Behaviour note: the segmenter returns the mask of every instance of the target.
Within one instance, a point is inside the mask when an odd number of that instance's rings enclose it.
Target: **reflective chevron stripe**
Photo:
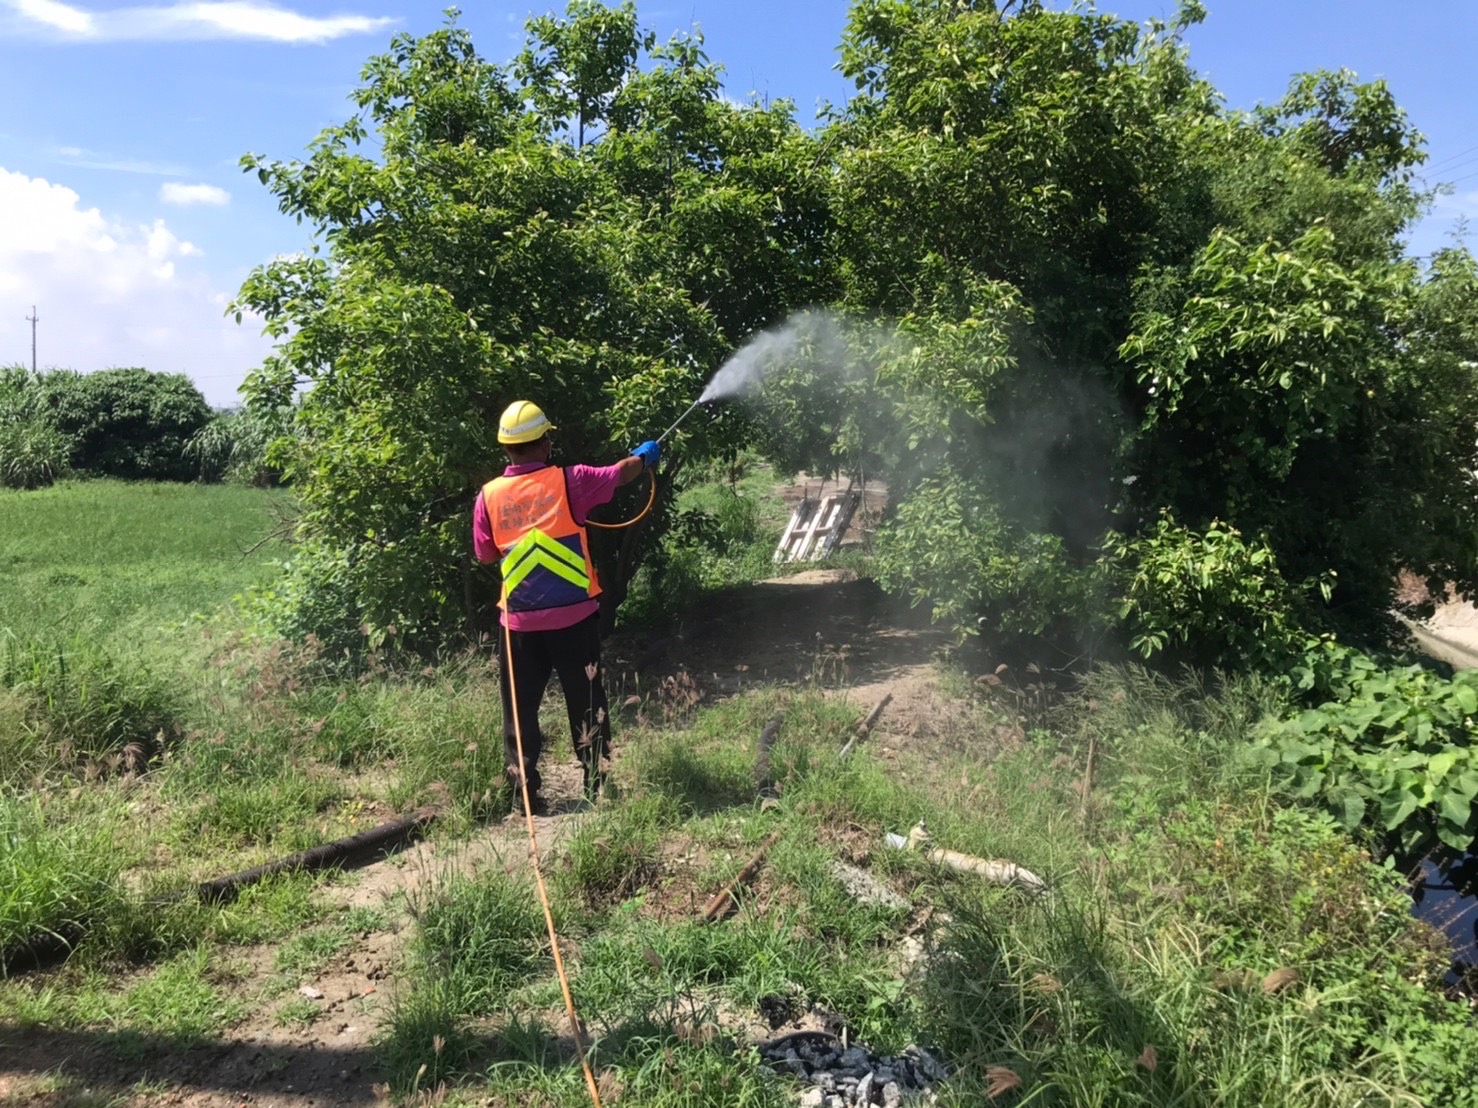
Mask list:
[[[513,547],[502,561],[501,568],[506,587],[511,593],[531,573],[538,568],[546,569],[573,586],[587,591],[591,584],[583,558],[568,547],[537,529],[532,529]]]

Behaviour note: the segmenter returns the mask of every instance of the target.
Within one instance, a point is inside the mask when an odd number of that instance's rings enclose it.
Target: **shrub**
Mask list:
[[[120,368],[85,374],[58,370],[41,376],[36,382],[49,422],[74,442],[72,464],[79,469],[100,475],[129,479],[190,480],[195,470],[185,451],[186,443],[210,421],[210,409],[196,386],[182,374],[155,373],[141,368]]]
[[[1294,587],[1280,574],[1275,553],[1265,542],[1248,543],[1237,529],[1215,520],[1202,533],[1180,525],[1165,511],[1153,530],[1133,540],[1115,535],[1106,542],[1108,571],[1117,579],[1118,615],[1130,633],[1130,646],[1147,659],[1173,648],[1183,648],[1195,662],[1225,666],[1247,664],[1269,672],[1281,672],[1309,638],[1298,618],[1309,608],[1308,596],[1317,590],[1327,599],[1333,574]]]
[[[65,470],[71,450],[71,441],[58,430],[39,420],[6,423],[0,420],[0,487],[16,489],[35,489],[51,485]]]
[[[281,481],[281,471],[267,461],[268,448],[282,434],[291,414],[290,408],[265,414],[252,409],[216,411],[208,422],[185,443],[185,453],[198,469],[198,477],[204,481],[226,481],[258,487],[277,486]]]
[[[1063,540],[1056,535],[1030,532],[1005,520],[990,494],[978,484],[948,470],[925,480],[902,502],[879,536],[877,559],[878,580],[886,589],[905,595],[914,605],[929,601],[933,616],[965,632],[973,631],[976,617],[982,616],[1009,633],[1042,633],[1061,617],[1087,615],[1094,585],[1091,567],[1076,567],[1069,562]]]
[[[1387,667],[1368,656],[1326,641],[1295,674],[1307,689],[1326,682],[1331,698],[1266,730],[1254,759],[1271,769],[1276,782],[1296,798],[1318,800],[1351,832],[1366,822],[1395,837],[1405,851],[1422,851],[1440,843],[1462,852],[1478,838],[1478,672],[1466,670],[1448,680],[1419,666]]]

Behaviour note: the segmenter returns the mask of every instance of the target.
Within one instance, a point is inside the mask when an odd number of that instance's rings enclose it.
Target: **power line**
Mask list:
[[[1429,179],[1461,169],[1478,161],[1478,153],[1455,161],[1448,165],[1444,166],[1439,170],[1426,170],[1422,173],[1423,177]]]
[[[1476,145],[1447,156],[1431,164],[1428,169],[1434,169],[1440,166],[1444,166],[1449,162],[1473,153],[1478,152],[1478,145]]]

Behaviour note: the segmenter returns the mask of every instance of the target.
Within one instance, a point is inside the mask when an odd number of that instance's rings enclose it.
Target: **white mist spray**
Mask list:
[[[792,316],[782,325],[754,336],[724,363],[707,385],[699,399],[703,403],[748,395],[758,389],[772,372],[794,366],[803,361],[821,368],[839,371],[851,360],[848,345],[835,318],[828,313],[809,311]]]
[[[699,397],[656,441],[660,443],[700,405],[753,394],[773,372],[805,363],[841,376],[853,364],[848,343],[835,317],[824,311],[806,311],[790,317],[784,324],[754,336],[729,358],[712,377]]]

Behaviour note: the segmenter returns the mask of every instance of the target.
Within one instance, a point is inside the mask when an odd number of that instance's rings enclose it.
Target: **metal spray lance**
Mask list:
[[[659,444],[669,435],[695,410],[701,405],[702,399],[700,398],[681,414],[675,422],[655,440]]]

